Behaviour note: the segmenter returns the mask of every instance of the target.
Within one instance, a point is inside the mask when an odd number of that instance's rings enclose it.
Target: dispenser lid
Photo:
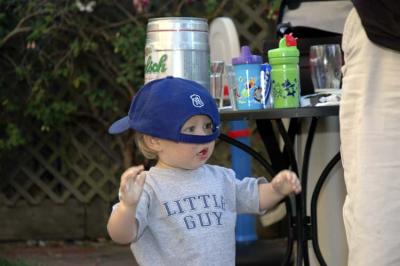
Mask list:
[[[261,64],[263,60],[262,61],[262,56],[258,55],[255,55],[251,54],[250,47],[248,46],[242,46],[241,49],[241,53],[239,57],[232,58],[232,64]]]
[[[285,34],[283,38],[279,41],[279,48],[276,49],[272,49],[268,51],[268,58],[285,57],[298,57],[300,53],[298,49],[297,48],[297,38],[293,37],[292,33],[288,34]]]

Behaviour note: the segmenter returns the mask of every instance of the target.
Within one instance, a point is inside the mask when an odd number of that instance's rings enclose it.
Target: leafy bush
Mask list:
[[[106,129],[112,120],[126,113],[130,100],[144,80],[144,50],[146,25],[149,17],[180,15],[195,16],[210,16],[227,1],[210,1],[148,1],[106,0],[90,1],[69,0],[51,1],[42,0],[22,1],[0,0],[0,67],[1,71],[0,88],[0,161],[14,156],[17,148],[32,141],[33,132],[44,134],[65,130],[73,124],[85,119],[97,123]]]

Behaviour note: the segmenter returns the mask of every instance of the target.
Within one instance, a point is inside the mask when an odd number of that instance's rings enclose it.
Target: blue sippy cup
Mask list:
[[[262,57],[259,55],[255,55],[251,54],[249,46],[242,46],[241,51],[239,57],[232,58],[232,64],[234,68],[238,87],[237,92],[235,97],[236,101],[236,106],[238,110],[263,109],[263,99],[262,90],[260,84],[260,74],[262,61]]]
[[[249,46],[242,46],[240,56],[232,59],[232,63],[234,67],[238,88],[235,97],[237,110],[263,109],[263,98],[262,89],[260,85],[260,74],[262,61],[262,57],[258,55],[252,55]]]

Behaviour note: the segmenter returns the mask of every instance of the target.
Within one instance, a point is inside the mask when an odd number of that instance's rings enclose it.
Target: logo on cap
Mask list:
[[[204,102],[202,100],[199,95],[195,94],[192,94],[190,97],[192,101],[193,106],[199,108],[204,106]]]

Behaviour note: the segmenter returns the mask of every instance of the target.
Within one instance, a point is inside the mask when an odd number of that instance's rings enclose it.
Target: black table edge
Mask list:
[[[339,105],[333,105],[329,106],[310,107],[288,108],[263,109],[255,110],[238,110],[234,111],[231,109],[222,109],[219,111],[221,120],[225,121],[240,120],[246,119],[244,120],[270,119],[292,118],[313,117],[317,117],[338,116],[339,112]]]

